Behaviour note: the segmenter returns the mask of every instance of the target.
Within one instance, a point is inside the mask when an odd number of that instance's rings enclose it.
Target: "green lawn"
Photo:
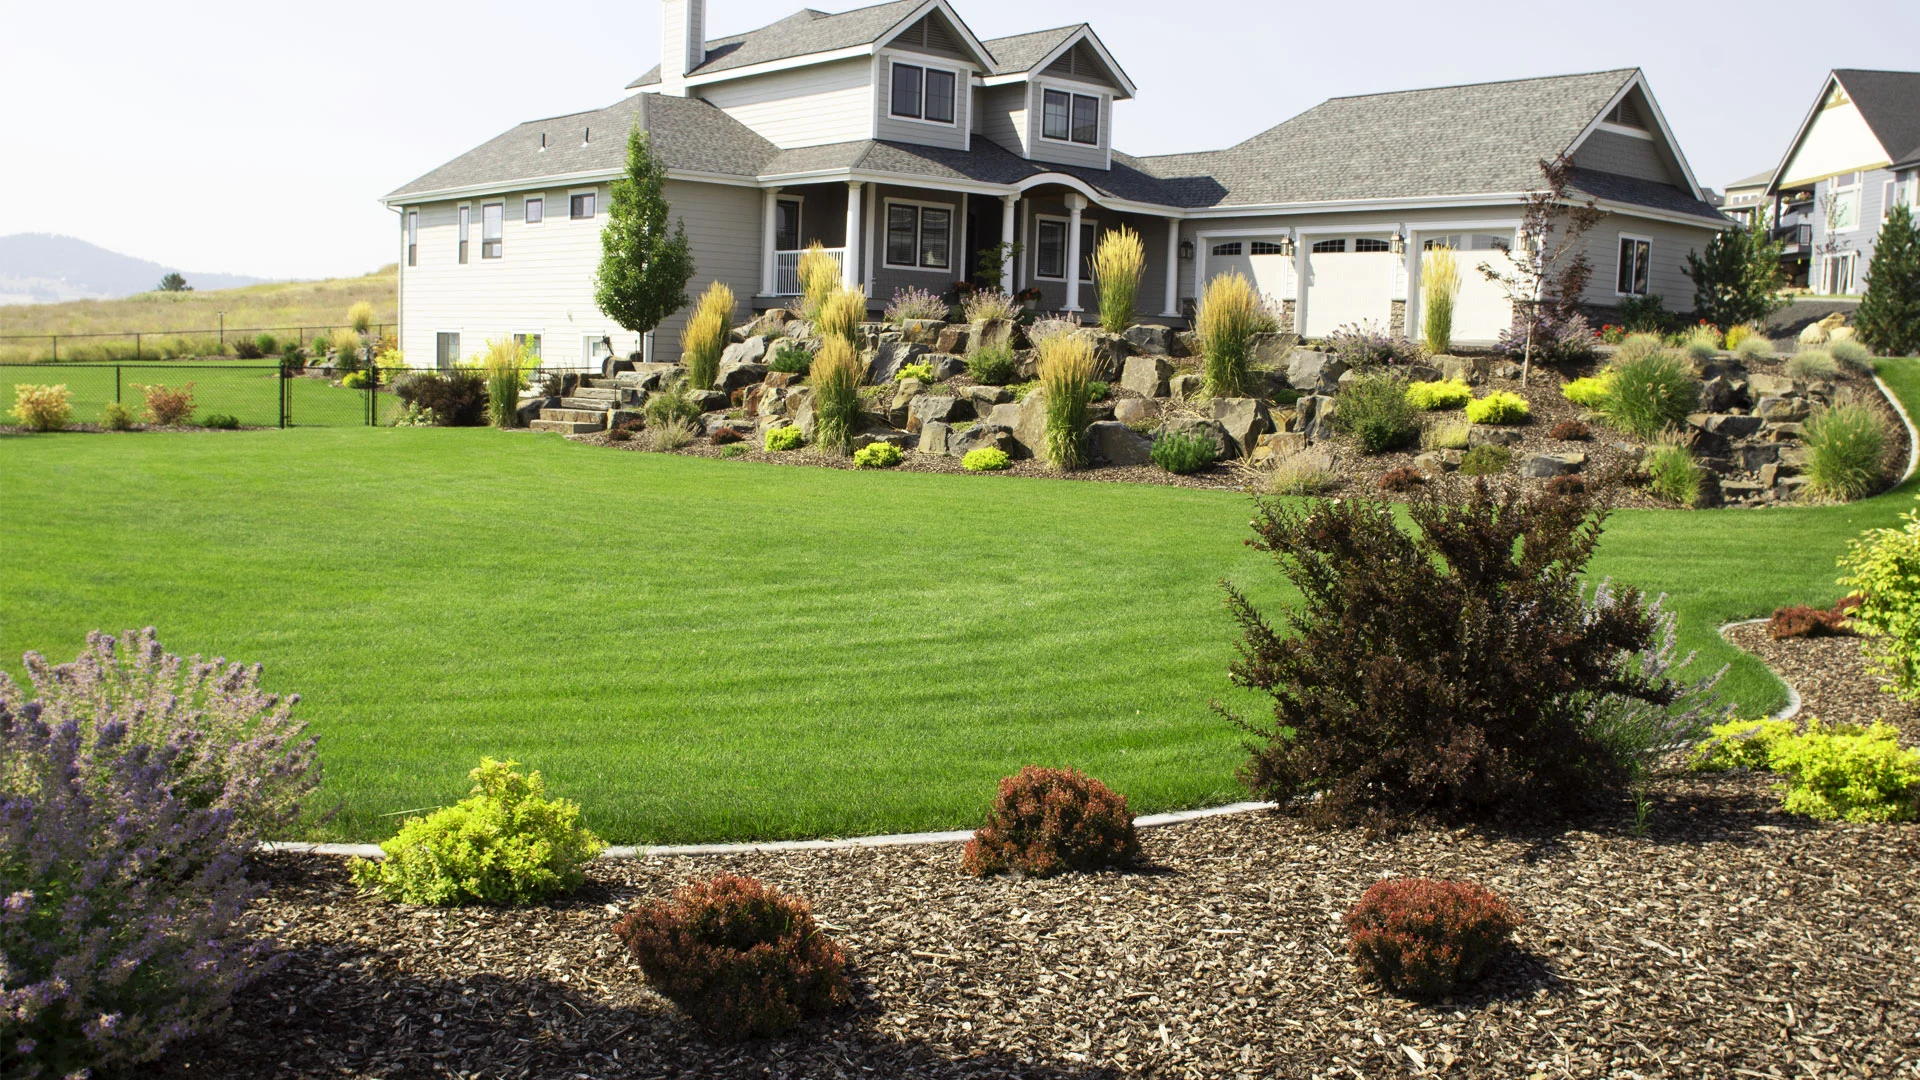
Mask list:
[[[114,365],[33,364],[0,366],[0,423],[17,423],[10,414],[18,384],[65,384],[71,391],[73,423],[97,423],[106,404],[118,400],[139,415],[143,401],[139,385],[162,385],[175,389],[192,382],[197,421],[213,413],[233,414],[246,426],[279,426],[279,375],[273,361],[197,361]],[[366,423],[366,391],[350,390],[319,379],[300,377],[289,380],[289,422],[294,425],[347,426]],[[392,394],[380,394],[377,400],[383,421],[390,422],[400,406]]]
[[[24,436],[0,439],[0,653],[72,657],[88,629],[157,625],[170,648],[264,661],[270,686],[304,694],[301,711],[322,735],[330,796],[346,804],[328,835],[383,837],[398,812],[456,799],[480,754],[509,755],[545,771],[554,789],[583,802],[589,822],[616,843],[842,835],[974,824],[999,777],[1028,762],[1077,765],[1109,780],[1142,812],[1233,800],[1239,739],[1207,702],[1230,694],[1223,675],[1234,635],[1215,583],[1224,576],[1252,584],[1263,603],[1285,599],[1263,559],[1243,546],[1248,506],[1237,494],[1001,477],[851,472],[612,452],[545,437],[480,430],[311,429],[218,435]],[[1790,602],[1834,599],[1833,560],[1848,538],[1913,506],[1912,489],[1851,506],[1723,513],[1625,512],[1614,517],[1594,571],[1674,595],[1686,642],[1713,664],[1735,662],[1728,686],[1749,712],[1778,704],[1779,684],[1717,639],[1715,626]],[[1907,402],[1920,404],[1920,365],[1901,361],[1887,373]]]

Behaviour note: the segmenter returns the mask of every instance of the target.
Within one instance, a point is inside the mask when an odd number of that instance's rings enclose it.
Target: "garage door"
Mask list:
[[[1455,303],[1452,340],[1466,344],[1493,344],[1511,323],[1511,304],[1500,285],[1487,279],[1482,265],[1501,273],[1510,273],[1514,265],[1504,249],[1512,234],[1465,234],[1452,236],[1423,238],[1423,247],[1443,245],[1455,248],[1462,288]]]
[[[1312,238],[1306,261],[1305,320],[1302,336],[1321,339],[1345,324],[1372,324],[1383,332],[1390,324],[1397,256],[1392,253],[1390,237],[1384,234]]]
[[[1281,254],[1280,244],[1273,240],[1243,238],[1211,240],[1208,250],[1207,278],[1235,272],[1247,277],[1258,291],[1274,302],[1294,298],[1296,294],[1292,256]]]

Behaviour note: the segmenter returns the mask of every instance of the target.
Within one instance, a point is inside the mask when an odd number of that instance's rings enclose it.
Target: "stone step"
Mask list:
[[[600,410],[546,407],[541,409],[540,419],[591,425],[595,429],[605,428],[607,413]]]
[[[564,434],[583,434],[604,430],[604,425],[600,423],[577,422],[542,418],[531,422],[529,426],[531,430],[538,432],[556,432]],[[545,410],[550,413],[555,410]]]
[[[581,389],[598,389],[612,391],[624,385],[617,377],[590,376],[583,379],[581,385]],[[634,381],[629,378],[628,383]]]
[[[597,396],[614,397],[619,393],[620,385],[612,380],[602,379],[585,380],[574,392],[582,396]]]
[[[604,411],[617,406],[618,402],[616,398],[583,397],[575,395],[560,399],[560,408],[572,410],[595,411]]]

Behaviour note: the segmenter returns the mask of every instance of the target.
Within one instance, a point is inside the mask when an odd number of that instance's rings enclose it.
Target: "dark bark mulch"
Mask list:
[[[1636,838],[1622,820],[1548,832],[1479,833],[1428,828],[1383,837],[1352,830],[1317,831],[1275,813],[1219,818],[1147,831],[1148,869],[1037,880],[963,878],[957,845],[607,862],[594,865],[586,891],[562,904],[522,910],[413,910],[356,896],[341,862],[311,855],[264,858],[274,889],[262,912],[293,951],[292,964],[243,993],[229,1031],[177,1049],[161,1074],[176,1077],[799,1077],[1892,1076],[1920,1066],[1920,903],[1914,886],[1920,827],[1818,824],[1779,815],[1764,777],[1731,775],[1663,779],[1647,835]],[[648,989],[608,931],[617,913],[690,877],[745,871],[812,899],[818,917],[848,950],[856,983],[853,1008],[778,1041],[712,1043]],[[1403,874],[1476,879],[1508,897],[1527,918],[1513,949],[1480,986],[1449,1002],[1415,1004],[1363,982],[1345,956],[1339,918],[1373,879]]]
[[[1865,638],[1854,636],[1770,639],[1765,625],[1755,623],[1730,628],[1724,636],[1736,646],[1758,657],[1802,697],[1801,718],[1816,717],[1826,722],[1867,724],[1882,719],[1900,729],[1904,743],[1920,746],[1920,707],[1904,702],[1887,691],[1888,681],[1864,655]]]

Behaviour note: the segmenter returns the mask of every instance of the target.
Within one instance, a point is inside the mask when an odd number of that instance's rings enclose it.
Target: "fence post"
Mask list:
[[[52,360],[58,362],[58,335],[51,335],[52,341]]]
[[[116,404],[122,403],[122,391],[121,387],[122,377],[122,370],[120,366],[116,364],[115,371],[116,378],[115,387],[115,400]]]
[[[138,361],[141,357],[141,334],[136,332],[136,347],[135,360]]]

